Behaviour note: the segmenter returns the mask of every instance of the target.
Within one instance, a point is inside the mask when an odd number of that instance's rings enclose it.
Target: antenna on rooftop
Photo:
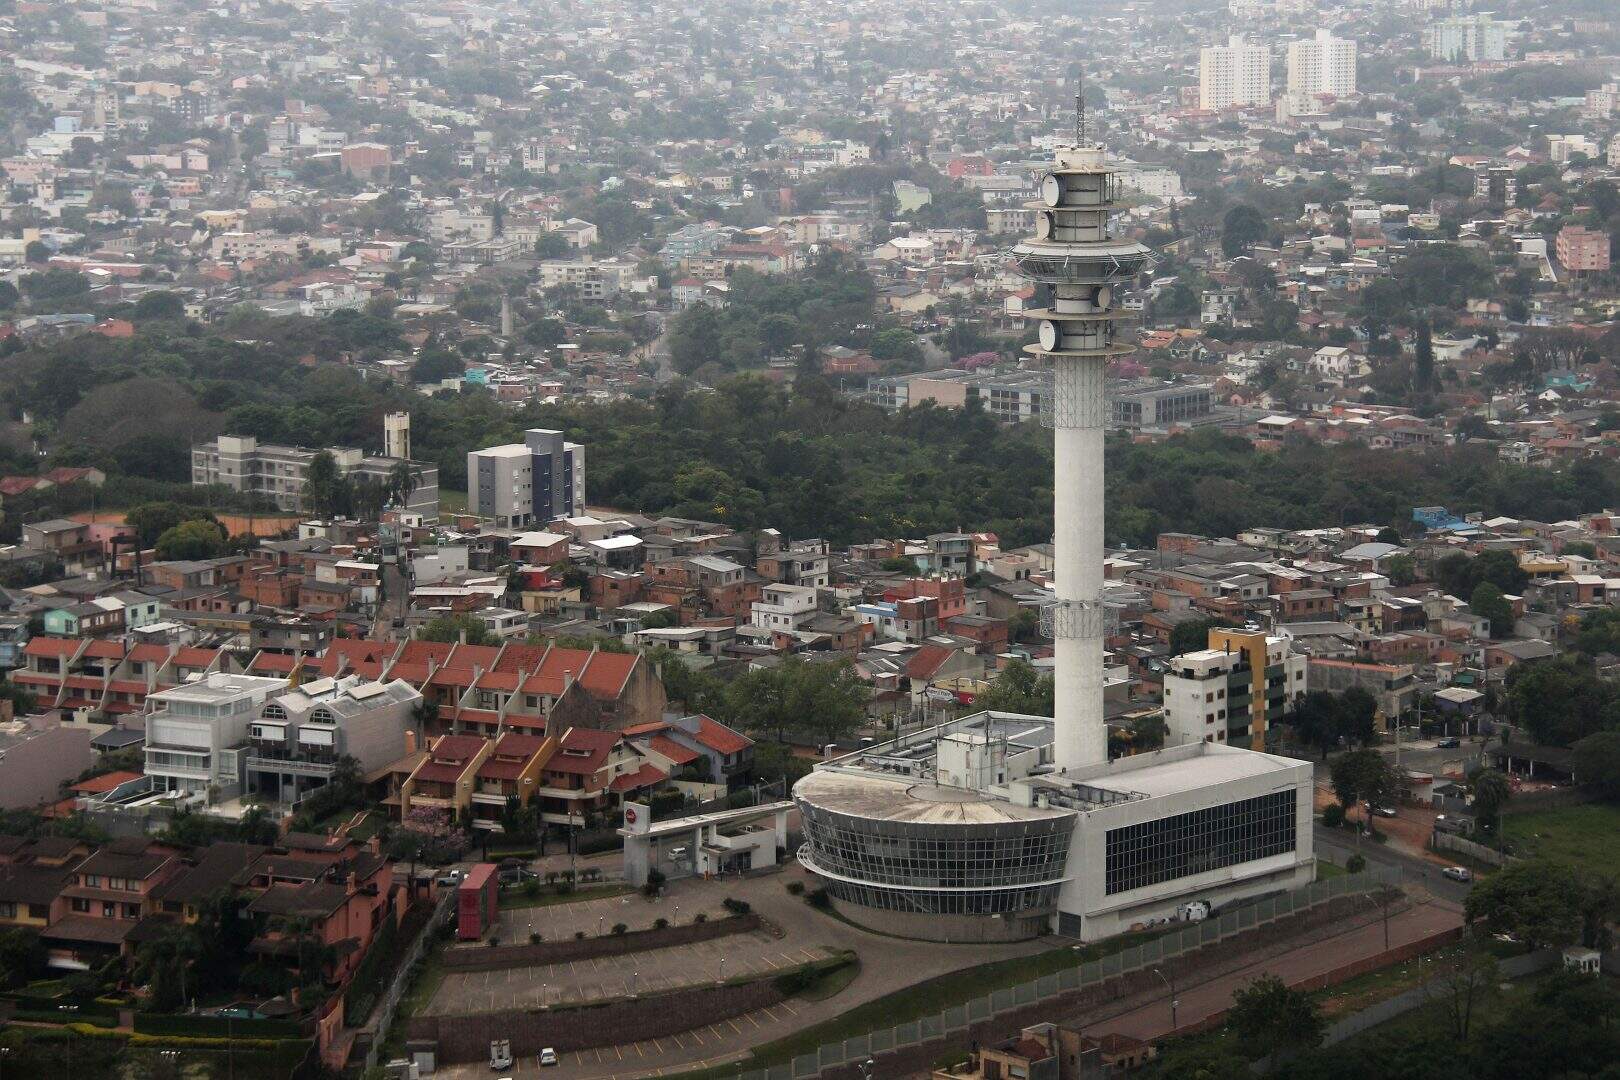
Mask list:
[[[1084,95],[1084,75],[1083,66],[1077,68],[1075,102],[1075,146],[1085,146],[1089,144],[1089,124],[1087,119]]]

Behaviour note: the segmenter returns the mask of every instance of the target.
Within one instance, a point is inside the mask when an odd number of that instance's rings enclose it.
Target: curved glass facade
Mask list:
[[[1071,813],[1033,820],[986,823],[921,823],[855,816],[833,812],[800,798],[799,805],[806,844],[800,851],[801,862],[826,880],[829,892],[837,899],[876,909],[931,914],[997,915],[1052,907],[1061,882],[1075,820]]]

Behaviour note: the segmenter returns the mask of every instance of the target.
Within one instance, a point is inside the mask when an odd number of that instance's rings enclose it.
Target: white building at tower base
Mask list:
[[[981,712],[822,764],[794,787],[806,839],[798,859],[824,881],[839,913],[875,931],[926,940],[969,942],[1017,940],[1055,931],[1087,942],[1173,916],[1189,900],[1205,900],[1216,908],[1234,901],[1302,887],[1313,881],[1313,769],[1310,763],[1203,741],[1062,772],[1054,767],[1051,718]]]

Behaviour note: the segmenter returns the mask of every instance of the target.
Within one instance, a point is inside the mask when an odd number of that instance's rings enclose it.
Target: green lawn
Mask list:
[[[442,513],[461,513],[466,511],[468,504],[468,493],[441,488],[439,492],[439,508]]]
[[[1620,863],[1620,806],[1600,803],[1582,805],[1520,814],[1510,813],[1504,816],[1503,827],[1512,851],[1525,858],[1544,858],[1582,868],[1612,872]]]
[[[1347,875],[1346,869],[1338,865],[1318,857],[1316,864],[1315,880],[1319,882]]]

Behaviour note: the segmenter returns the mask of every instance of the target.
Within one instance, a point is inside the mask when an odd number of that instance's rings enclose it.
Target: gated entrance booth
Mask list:
[[[624,873],[626,882],[637,887],[644,885],[652,868],[660,870],[666,879],[748,872],[778,865],[785,856],[787,841],[787,814],[794,806],[790,800],[655,821],[647,804],[625,802],[620,834],[624,839]]]

